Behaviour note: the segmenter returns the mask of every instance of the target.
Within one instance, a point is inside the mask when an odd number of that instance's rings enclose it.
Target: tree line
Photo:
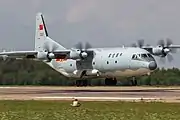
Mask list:
[[[6,61],[0,60],[0,85],[48,85],[67,86],[73,86],[75,82],[75,80],[62,76],[62,75],[54,70],[44,63],[39,61],[27,60],[15,60],[11,59]],[[139,85],[180,85],[180,70],[177,68],[167,69],[161,68],[163,69],[158,69],[149,76],[142,76],[137,78],[138,84]],[[104,79],[94,79],[96,80],[91,79],[93,80],[88,80],[89,84],[95,86],[100,85],[104,85]],[[130,81],[128,79],[124,79],[120,81],[119,80],[117,85],[126,86],[131,85]]]

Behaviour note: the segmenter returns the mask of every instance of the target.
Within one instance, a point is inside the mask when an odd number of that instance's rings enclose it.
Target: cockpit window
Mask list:
[[[151,58],[152,58],[154,57],[150,54],[146,54]]]
[[[135,57],[135,53],[132,57],[133,60]]]
[[[147,58],[148,57],[147,54],[141,54],[142,59],[143,58]]]
[[[136,60],[145,61],[143,60],[149,61],[154,60],[153,56],[149,53],[144,53],[142,54],[133,54],[132,56],[132,60]]]
[[[135,54],[133,54],[132,59],[137,59],[137,55]]]

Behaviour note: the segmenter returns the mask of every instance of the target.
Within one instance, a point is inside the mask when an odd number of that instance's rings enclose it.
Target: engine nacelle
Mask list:
[[[37,59],[44,60],[46,60],[55,59],[55,55],[53,53],[43,52],[38,52],[37,57]]]
[[[74,60],[79,59],[85,58],[89,55],[85,52],[82,52],[79,50],[73,50],[75,51],[71,51],[69,57],[71,59],[76,59]]]
[[[48,58],[47,57],[48,53],[46,52],[38,52],[37,55],[37,59],[43,60],[47,60]]]
[[[155,55],[162,55],[163,53],[163,48],[161,47],[157,47],[152,49],[152,53]]]
[[[55,54],[51,53],[49,53],[47,57],[50,59],[55,59]]]
[[[80,54],[79,56],[80,52],[76,51],[71,51],[69,55],[69,58],[72,59],[80,59]]]
[[[100,72],[98,70],[94,69],[92,70],[87,70],[86,72],[86,76],[100,76]]]

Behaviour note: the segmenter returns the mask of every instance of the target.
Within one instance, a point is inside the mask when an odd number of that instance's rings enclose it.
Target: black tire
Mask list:
[[[115,78],[114,80],[112,79],[106,78],[105,81],[105,85],[110,86],[115,86],[117,84],[117,80]]]

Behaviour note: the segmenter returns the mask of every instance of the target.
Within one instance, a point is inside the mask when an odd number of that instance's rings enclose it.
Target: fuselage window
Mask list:
[[[93,62],[93,65],[95,65],[95,62]]]
[[[114,62],[117,63],[117,61]]]
[[[113,53],[112,58],[114,58],[115,54],[114,55]]]
[[[120,57],[122,54],[123,53],[120,53]]]
[[[111,55],[110,53],[108,57],[111,57]]]
[[[118,57],[119,53],[118,54],[117,52],[116,57]]]
[[[69,65],[72,66],[72,64]]]
[[[107,61],[107,64],[109,64],[109,61]]]

